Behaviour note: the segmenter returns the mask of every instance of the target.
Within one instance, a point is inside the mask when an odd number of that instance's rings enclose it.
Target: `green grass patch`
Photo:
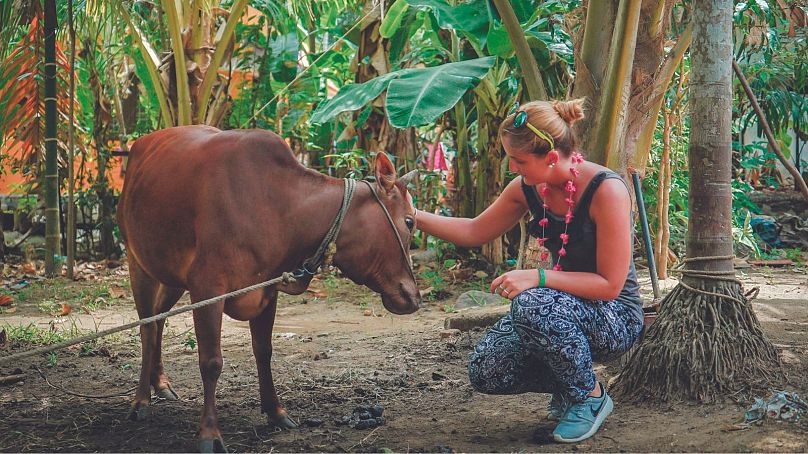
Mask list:
[[[34,305],[42,312],[49,314],[57,314],[61,312],[63,303],[68,304],[75,310],[80,308],[90,312],[115,305],[129,300],[114,297],[110,289],[110,284],[106,282],[94,281],[78,283],[72,283],[64,279],[50,279],[50,280],[34,282],[28,286],[15,292],[6,292],[11,296],[21,305]]]
[[[56,331],[46,328],[39,327],[33,324],[16,326],[8,325],[4,325],[0,326],[0,330],[5,330],[6,334],[7,342],[11,344],[19,344],[43,346],[55,344],[66,340],[75,336],[70,332]],[[72,328],[77,332],[75,335],[80,335],[77,328]]]

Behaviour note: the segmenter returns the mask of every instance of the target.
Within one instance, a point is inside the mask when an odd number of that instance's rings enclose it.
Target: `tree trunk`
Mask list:
[[[100,251],[102,258],[111,258],[115,251],[113,210],[114,200],[109,185],[107,174],[110,153],[106,146],[111,118],[110,113],[111,107],[105,100],[102,90],[102,85],[98,84],[96,92],[93,136],[96,148],[96,177],[92,187],[96,193],[99,213],[98,221],[100,233]]]
[[[620,167],[619,162],[616,158],[619,154],[620,140],[625,129],[626,113],[631,85],[631,77],[642,0],[621,0],[619,5],[605,77],[603,81],[603,92],[596,107],[597,111],[596,127],[589,139],[590,146],[588,150],[589,159],[600,164],[608,166],[622,174],[626,174],[625,167]]]
[[[74,273],[76,245],[76,215],[74,195],[74,182],[75,178],[74,171],[75,146],[74,123],[75,114],[74,110],[75,100],[75,58],[76,54],[75,43],[76,34],[73,13],[73,0],[68,0],[68,20],[70,43],[70,74],[69,91],[70,107],[68,117],[68,161],[67,165],[68,169],[67,187],[68,191],[66,231],[67,241],[67,257],[66,268],[67,278],[71,280],[74,278]]]
[[[57,25],[56,4],[55,0],[44,0],[45,66],[44,70],[45,116],[45,157],[46,155],[44,183],[46,227],[45,262],[45,276],[53,277],[58,272],[56,257],[61,256],[60,245],[59,207],[58,161],[57,136],[56,67],[56,36]]]
[[[586,117],[575,124],[575,131],[581,141],[581,147],[592,160],[606,165],[623,174],[629,166],[644,173],[656,123],[665,93],[677,66],[690,44],[693,29],[689,25],[678,38],[674,47],[666,55],[664,47],[673,4],[672,0],[642,0],[641,4],[622,3],[619,11],[616,1],[590,2],[587,8],[587,20],[583,38],[576,50],[576,75],[572,92],[572,98],[586,98]],[[635,15],[639,13],[638,23],[633,33],[630,28],[634,19],[626,14]],[[619,83],[621,78],[625,81],[626,72],[630,73],[630,87]],[[631,48],[632,39],[637,43]],[[619,24],[616,30],[611,25]],[[631,60],[629,52],[634,52]]]
[[[547,95],[546,90],[539,71],[537,63],[533,56],[520,24],[509,0],[492,0],[501,18],[509,36],[522,71],[526,86],[529,100],[547,100]]]
[[[722,400],[739,392],[760,391],[783,377],[776,349],[766,338],[735,274],[733,266],[731,169],[732,59],[732,0],[703,0],[693,4],[694,38],[692,47],[690,96],[691,132],[689,147],[689,217],[686,265],[681,282],[662,302],[659,316],[649,330],[642,344],[631,356],[625,369],[616,382],[614,392],[627,400],[649,400],[660,401],[685,399],[703,401]]]
[[[582,150],[590,150],[592,132],[596,124],[597,108],[600,104],[601,90],[609,53],[609,49],[617,13],[617,1],[612,0],[590,1],[586,11],[586,21],[580,46],[577,46],[575,62],[576,75],[573,85],[572,98],[586,98],[586,117],[574,124],[574,129],[581,142]]]
[[[638,41],[635,57],[635,69],[632,77],[634,84],[627,111],[627,122],[622,141],[620,163],[623,167],[628,163],[632,168],[644,173],[649,156],[659,113],[672,78],[692,40],[693,25],[691,21],[678,38],[676,44],[668,54],[664,55],[663,43],[665,38],[664,34],[660,35],[657,40],[644,40]]]
[[[169,90],[169,93],[174,94],[175,109],[176,115],[176,125],[188,125],[192,124],[192,108],[190,91],[184,46],[183,31],[183,24],[181,15],[182,11],[177,10],[177,6],[183,6],[172,0],[162,0],[162,5],[165,12],[169,31],[171,47],[173,54],[173,65],[174,72],[173,77],[169,76],[174,83],[173,86],[174,90]]]

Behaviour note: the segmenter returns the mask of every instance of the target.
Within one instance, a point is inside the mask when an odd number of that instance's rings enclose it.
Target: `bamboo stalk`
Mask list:
[[[785,157],[772,133],[770,126],[758,103],[757,99],[737,63],[733,58],[732,66],[760,122],[768,141],[769,145],[775,153],[781,162],[795,180],[795,186],[797,186],[804,197],[808,202],[808,186],[792,163]]]
[[[57,100],[56,39],[57,23],[56,0],[44,0],[44,22],[45,42],[44,51],[45,55],[44,76],[45,131],[44,138],[45,161],[44,188],[46,228],[45,237],[45,275],[53,278],[57,272],[56,258],[60,253],[61,246],[60,241],[59,212],[60,196],[59,192],[58,171],[57,125],[58,121]]]
[[[66,219],[67,250],[66,273],[66,277],[70,280],[74,279],[74,275],[76,244],[76,216],[74,195],[75,179],[74,160],[75,162],[75,135],[74,131],[75,105],[75,76],[76,36],[73,11],[73,0],[68,0],[68,20],[70,44],[69,108],[68,117],[68,168],[67,187],[68,195]]]

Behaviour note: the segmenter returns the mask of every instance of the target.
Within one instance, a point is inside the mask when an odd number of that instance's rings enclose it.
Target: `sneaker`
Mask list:
[[[566,411],[569,404],[566,398],[562,394],[558,393],[553,393],[550,401],[547,408],[548,412],[546,419],[553,421],[560,421],[564,415]]]
[[[566,443],[572,443],[579,442],[588,438],[595,434],[602,424],[605,419],[613,410],[613,402],[603,386],[599,384],[603,394],[599,397],[588,397],[584,402],[573,404],[568,408],[560,422],[553,432],[553,437],[556,441]]]

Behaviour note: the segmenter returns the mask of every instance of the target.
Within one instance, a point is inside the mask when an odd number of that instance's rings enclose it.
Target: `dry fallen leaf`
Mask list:
[[[118,298],[124,298],[126,294],[126,292],[123,288],[115,287],[111,287],[109,290],[110,297],[117,299]]]
[[[62,303],[61,306],[61,311],[60,315],[63,316],[69,315],[72,309],[71,306],[67,303]]]
[[[7,295],[0,295],[0,306],[9,306],[14,303],[13,302],[13,298]]]
[[[36,274],[37,272],[35,264],[31,263],[32,262],[27,262],[21,266],[21,271],[25,274]]]
[[[363,315],[366,316],[370,316],[372,315],[372,311],[370,309],[366,309],[365,311],[364,309]]]

